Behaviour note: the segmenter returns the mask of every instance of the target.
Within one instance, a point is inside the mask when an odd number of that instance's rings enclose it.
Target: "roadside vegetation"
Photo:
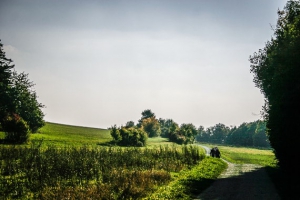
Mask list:
[[[193,199],[213,183],[214,180],[227,168],[227,164],[223,161],[219,159],[207,157],[201,161],[198,165],[189,170],[184,170],[173,176],[177,178],[174,178],[169,184],[161,186],[155,192],[144,199],[152,200],[157,199]]]

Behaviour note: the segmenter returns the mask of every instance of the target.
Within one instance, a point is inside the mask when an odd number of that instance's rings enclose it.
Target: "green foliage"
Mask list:
[[[169,135],[179,129],[179,125],[171,119],[165,119],[167,120],[160,118],[159,121],[161,132],[161,137],[168,138],[169,138]]]
[[[167,185],[162,186],[154,193],[148,197],[143,199],[153,200],[151,199],[185,199],[189,200],[194,199],[202,191],[211,185],[214,180],[227,168],[227,165],[223,160],[207,157],[197,165],[190,170],[180,172],[178,175],[179,178],[171,182]]]
[[[135,126],[135,123],[132,121],[128,121],[125,126],[126,128],[130,128]]]
[[[160,135],[161,131],[159,121],[154,117],[148,117],[150,118],[146,118],[141,121],[141,128],[147,133],[148,137],[156,137]]]
[[[298,169],[294,162],[294,155],[298,155],[300,151],[298,147],[298,142],[300,139],[300,124],[299,126],[300,100],[300,40],[300,1],[288,1],[284,9],[278,11],[278,19],[276,27],[274,27],[274,38],[267,42],[264,48],[250,56],[251,70],[254,76],[254,83],[261,91],[265,97],[264,116],[267,122],[267,132],[271,145],[274,149],[275,154],[279,161],[279,165],[289,174]]]
[[[40,128],[45,125],[45,123],[43,119],[44,115],[44,114],[41,109],[45,106],[43,105],[37,101],[37,97],[36,93],[33,89],[34,84],[28,79],[28,74],[22,73],[18,74],[14,71],[11,79],[12,81],[12,86],[10,92],[16,114],[17,112],[27,123],[30,128],[31,132],[35,133]]]
[[[215,126],[208,128],[205,131],[204,128],[200,126],[198,130],[198,134],[196,137],[197,141],[201,142],[205,142],[217,144],[226,144],[238,146],[247,146],[251,147],[253,146],[260,147],[264,147],[268,148],[270,145],[268,139],[266,135],[266,131],[265,122],[258,120],[253,122],[247,123],[245,122],[237,127],[228,127],[223,124],[216,124]]]
[[[170,173],[177,173],[181,170],[191,168],[201,161],[205,156],[198,147],[175,147],[163,146],[151,149],[147,148],[135,148],[107,147],[90,148],[85,145],[79,148],[68,146],[57,148],[53,146],[42,148],[41,142],[28,147],[22,147],[10,146],[8,147],[0,146],[0,195],[5,199],[63,199],[67,198],[76,199],[140,199],[155,190],[155,188],[168,183],[171,179]]]
[[[260,122],[256,121],[258,122],[244,123],[243,123],[237,128],[236,128],[229,133],[228,135],[225,143],[227,144],[239,146],[253,146],[253,138],[254,138],[257,125]],[[258,138],[257,138],[255,139],[260,139]],[[262,126],[261,128],[263,128]]]
[[[5,140],[10,143],[24,143],[28,141],[29,137],[29,127],[25,121],[19,116],[16,114],[15,114],[11,116],[7,116],[3,121],[2,126],[5,131]]]
[[[259,121],[256,127],[255,134],[253,136],[253,146],[260,147],[270,147],[270,144],[268,138],[266,134],[266,123],[261,121]]]
[[[148,139],[147,134],[144,130],[140,128],[130,127],[131,128],[123,127],[117,128],[116,125],[110,128],[110,132],[112,137],[113,137],[113,142],[119,145],[124,146],[136,146],[141,147],[146,145],[147,137]]]
[[[13,60],[6,58],[5,52],[3,50],[3,45],[0,39],[0,120],[4,119],[8,114],[11,106],[11,100],[8,92],[7,92],[10,88],[12,72],[14,66],[12,63],[11,65],[12,61]]]
[[[226,138],[230,131],[230,128],[223,124],[219,123],[214,126],[210,127],[205,130],[204,131],[204,127],[200,126],[198,130],[198,134],[197,139],[198,141],[214,143],[219,144],[221,144],[225,142]]]
[[[149,109],[144,110],[141,114],[142,114],[141,120],[140,118],[139,122],[139,125],[141,125],[141,124],[144,119],[151,118],[151,117],[156,118],[155,114]]]
[[[2,124],[7,117],[14,114],[18,115],[26,122],[29,127],[31,132],[35,132],[45,124],[43,119],[44,115],[41,109],[45,107],[37,101],[37,97],[36,93],[33,88],[34,84],[28,79],[28,74],[22,73],[18,74],[17,72],[13,71],[14,65],[11,64],[12,60],[6,58],[2,48],[3,46],[0,42],[0,78],[1,76],[0,85],[0,124],[2,125],[2,129],[4,129]]]
[[[110,128],[110,133],[113,138],[113,139],[115,143],[119,143],[122,139],[122,137],[120,133],[119,128],[115,125]]]
[[[182,124],[179,129],[177,129],[173,132],[169,133],[169,137],[170,141],[180,144],[190,144],[194,143],[195,139],[196,134],[197,136],[197,130],[195,126],[193,124],[189,123],[190,124]]]

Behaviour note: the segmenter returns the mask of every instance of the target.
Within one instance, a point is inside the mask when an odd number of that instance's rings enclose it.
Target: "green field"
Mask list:
[[[96,146],[96,145],[108,142],[112,139],[108,130],[104,129],[86,127],[74,126],[59,124],[47,122],[45,126],[41,128],[37,134],[32,134],[30,138],[31,141],[42,140],[45,145],[71,145],[76,146],[87,145]]]
[[[226,160],[233,163],[241,164],[245,163],[250,164],[256,164],[267,167],[276,167],[277,163],[275,159],[275,156],[272,150],[268,149],[261,149],[246,147],[237,147],[220,145],[210,144],[202,144],[211,148],[215,146],[217,146],[219,149],[221,153],[221,157]]]
[[[38,142],[42,140],[43,142],[43,146],[53,145],[58,146],[64,146],[68,145],[75,146],[80,146],[85,145],[92,146],[107,145],[112,139],[109,130],[105,129],[86,127],[68,125],[60,124],[56,123],[46,122],[46,125],[37,132],[39,133],[31,134],[30,141],[27,145]],[[166,145],[174,144],[170,142],[166,138],[156,137],[158,138],[148,138],[147,146]],[[0,139],[4,137],[4,133],[0,131]]]
[[[117,199],[127,198],[138,199],[192,199],[211,184],[226,167],[226,163],[219,159],[204,156],[204,149],[196,145],[181,146],[170,142],[165,138],[148,138],[147,147],[123,147],[111,146],[110,142],[112,139],[109,130],[52,123],[47,122],[45,126],[35,134],[31,134],[29,143],[22,145],[0,145],[0,196],[4,196],[8,199],[63,199],[67,198],[82,199],[92,198]],[[274,166],[274,154],[269,150],[264,150],[219,146],[223,158],[235,163],[253,163],[265,166]]]

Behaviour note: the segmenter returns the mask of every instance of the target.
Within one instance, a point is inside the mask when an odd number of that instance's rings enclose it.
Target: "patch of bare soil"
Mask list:
[[[280,198],[276,191],[274,186],[270,179],[265,170],[262,166],[250,164],[233,164],[228,162],[223,160],[228,163],[228,167],[211,186],[202,193],[195,199],[200,200],[279,200]]]

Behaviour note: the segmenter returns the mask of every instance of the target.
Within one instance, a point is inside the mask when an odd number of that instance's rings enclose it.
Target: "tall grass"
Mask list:
[[[161,146],[157,148],[136,148],[104,147],[92,148],[87,146],[77,147],[67,146],[60,148],[49,146],[41,148],[41,144],[36,144],[29,147],[18,147],[14,146],[6,147],[0,146],[0,196],[7,198],[34,199],[128,199],[135,199],[143,197],[160,185],[167,183],[171,180],[170,172],[178,172],[182,170],[191,168],[200,162],[205,156],[197,146]]]

